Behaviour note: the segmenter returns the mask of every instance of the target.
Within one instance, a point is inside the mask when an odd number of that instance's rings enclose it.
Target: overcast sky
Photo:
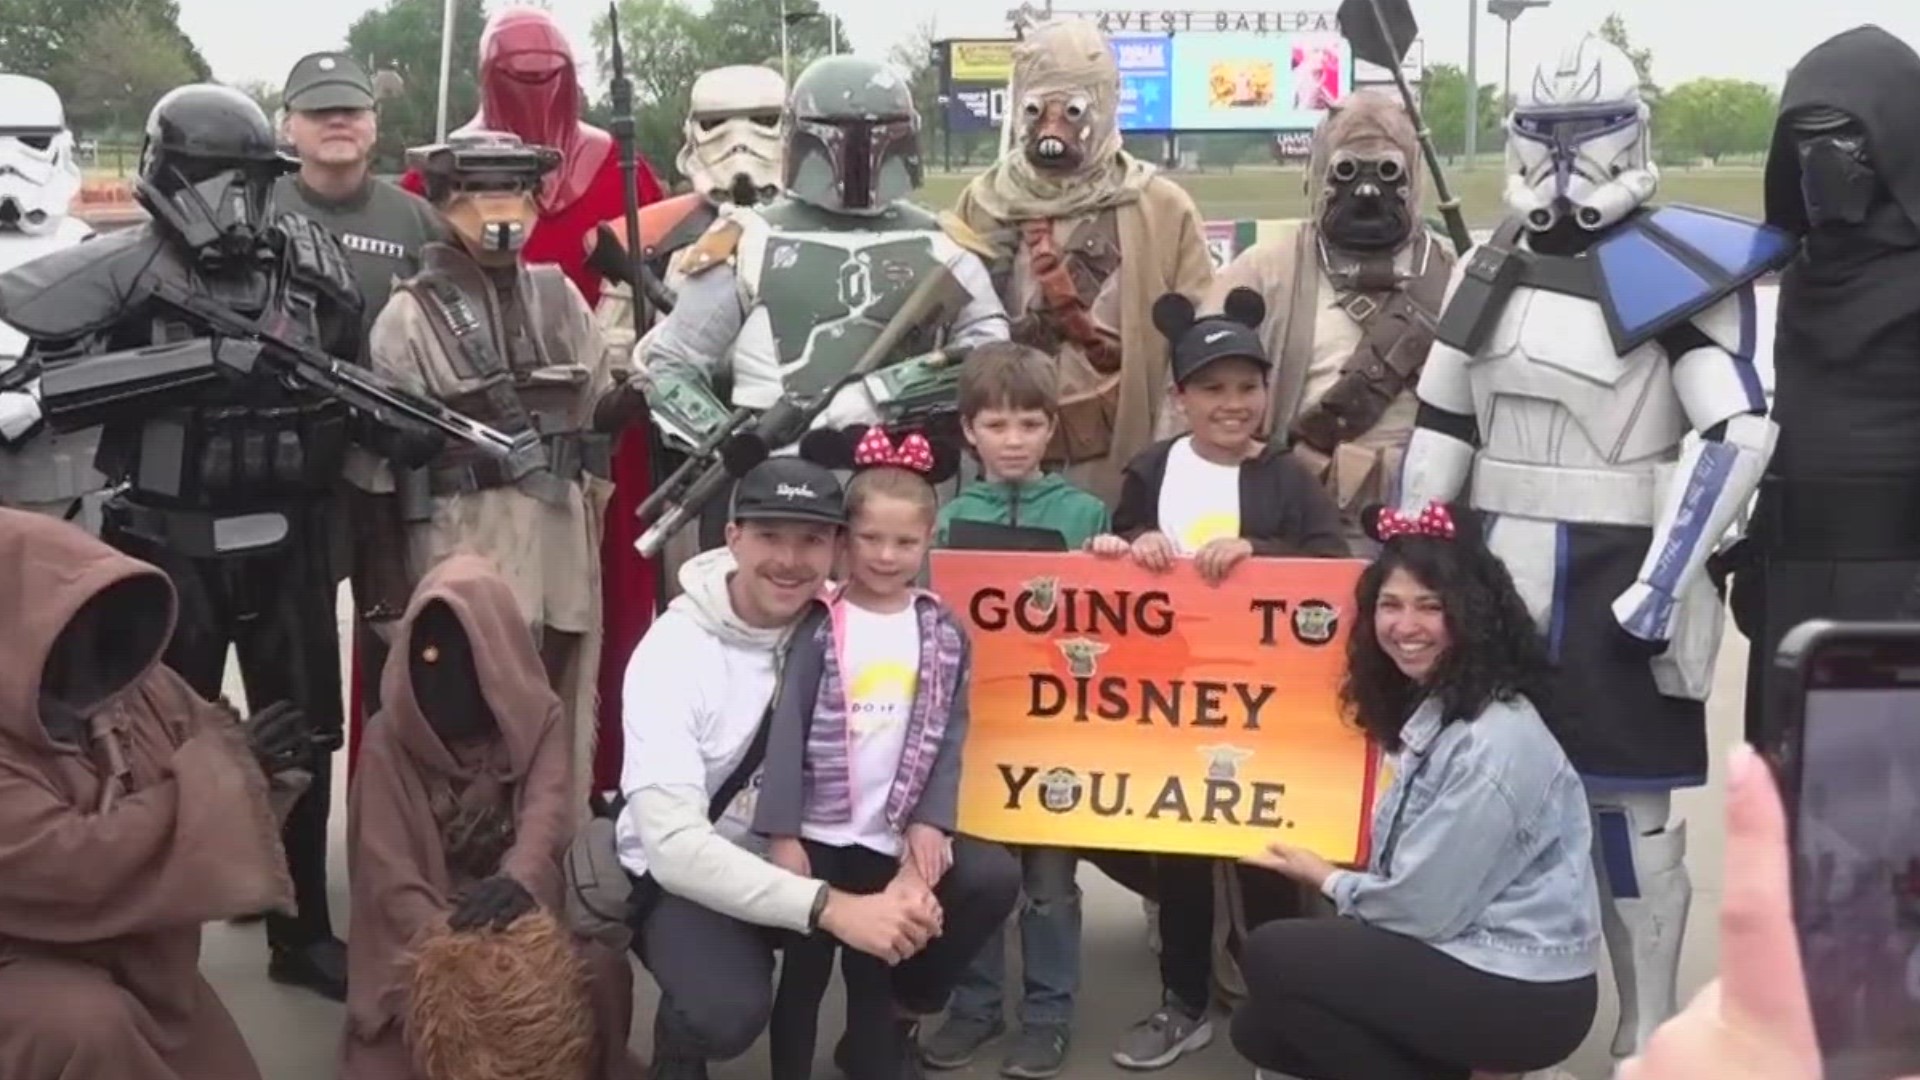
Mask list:
[[[1777,85],[1797,57],[1824,38],[1863,23],[1876,23],[1920,47],[1920,0],[1568,0],[1553,0],[1551,7],[1527,12],[1516,25],[1514,40],[1516,83],[1532,64],[1557,53],[1563,43],[1598,25],[1610,11],[1622,14],[1636,42],[1655,50],[1655,78],[1667,85],[1702,76],[1749,78]],[[179,0],[182,22],[221,80],[281,82],[294,61],[311,50],[340,47],[354,18],[385,0],[331,0],[294,4],[262,3],[257,0]],[[1005,36],[1008,0],[821,0],[823,7],[843,18],[857,50],[879,54],[930,21],[942,37]],[[1468,0],[1411,0],[1426,43],[1427,61],[1463,63],[1468,53]],[[605,9],[606,0],[550,0],[550,5],[589,65],[588,27]],[[1338,0],[1188,0],[1179,10],[1295,10],[1336,8]],[[1504,56],[1503,23],[1481,11],[1480,24],[1481,81],[1498,84]],[[1173,5],[1132,0],[1057,0],[1057,8],[1162,11]],[[503,6],[503,0],[489,0],[489,10]]]

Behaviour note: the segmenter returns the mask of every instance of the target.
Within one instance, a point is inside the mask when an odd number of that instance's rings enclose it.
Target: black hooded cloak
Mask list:
[[[1749,532],[1751,546],[1735,579],[1732,611],[1752,644],[1746,698],[1748,739],[1764,746],[1778,738],[1778,693],[1785,688],[1772,672],[1774,654],[1784,634],[1807,619],[1887,619],[1899,616],[1920,575],[1920,107],[1920,54],[1877,26],[1861,26],[1812,49],[1788,76],[1765,176],[1768,222],[1802,237],[1802,250],[1782,276],[1775,354],[1775,398],[1771,412],[1781,431]],[[1815,108],[1835,109],[1853,118],[1866,133],[1868,153],[1886,191],[1860,226],[1813,228],[1805,209],[1794,120]]]

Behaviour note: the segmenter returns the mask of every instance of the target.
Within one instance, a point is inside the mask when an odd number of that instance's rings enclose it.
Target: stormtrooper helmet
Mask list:
[[[691,182],[695,191],[713,201],[747,205],[767,201],[778,193],[782,172],[782,119],[787,87],[780,73],[759,65],[735,65],[707,71],[698,77],[691,90],[689,114],[684,127],[684,144],[675,164]]]
[[[75,156],[74,139],[66,127],[62,102],[54,89],[41,80],[15,74],[0,74],[0,233],[12,231],[35,235],[49,234],[58,228],[83,184],[83,173]]]
[[[1618,223],[1655,195],[1659,177],[1651,156],[1649,108],[1640,96],[1638,70],[1622,50],[1590,34],[1565,51],[1557,62],[1537,67],[1525,93],[1519,95],[1508,123],[1506,205],[1535,232],[1546,232],[1568,218],[1585,231],[1599,231]]]

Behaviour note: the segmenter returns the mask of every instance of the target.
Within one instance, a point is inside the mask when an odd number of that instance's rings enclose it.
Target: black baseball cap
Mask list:
[[[1172,350],[1171,364],[1175,383],[1183,385],[1206,367],[1222,360],[1238,358],[1253,362],[1264,371],[1270,368],[1271,364],[1257,330],[1227,317],[1222,316],[1201,319],[1181,337]]]
[[[368,109],[375,107],[376,97],[370,76],[360,63],[347,54],[335,52],[312,53],[297,61],[287,78],[282,97],[283,106],[290,112],[349,108]]]
[[[735,522],[762,520],[789,520],[843,526],[846,521],[843,488],[831,470],[805,460],[790,456],[770,458],[755,466],[739,480],[733,496],[731,519]]]
[[[1266,314],[1264,299],[1256,291],[1240,286],[1227,295],[1222,313],[1199,317],[1191,300],[1180,293],[1168,293],[1155,302],[1152,312],[1154,323],[1170,346],[1170,364],[1175,385],[1183,385],[1207,366],[1226,359],[1239,358],[1253,362],[1265,372],[1272,367],[1259,331]]]

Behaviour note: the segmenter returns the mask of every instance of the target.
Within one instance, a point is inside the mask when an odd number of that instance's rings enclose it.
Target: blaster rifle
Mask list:
[[[283,328],[266,325],[171,281],[161,280],[154,284],[153,297],[190,317],[215,334],[214,356],[222,367],[245,375],[262,363],[274,374],[336,400],[380,427],[403,431],[423,428],[474,447],[506,464],[509,476],[517,481],[546,466],[545,448],[536,430],[509,435],[455,411],[376,372],[342,361]]]
[[[823,393],[802,403],[785,397],[756,418],[750,410],[736,410],[640,509],[638,517],[648,527],[635,546],[643,557],[655,558],[673,535],[696,517],[735,478],[729,466],[727,449],[739,439],[749,439],[768,450],[789,446],[804,434],[844,388],[874,372],[905,336],[939,316],[951,316],[966,304],[971,296],[949,269],[941,265],[922,280],[859,358],[852,368]],[[751,432],[739,434],[753,421]]]

